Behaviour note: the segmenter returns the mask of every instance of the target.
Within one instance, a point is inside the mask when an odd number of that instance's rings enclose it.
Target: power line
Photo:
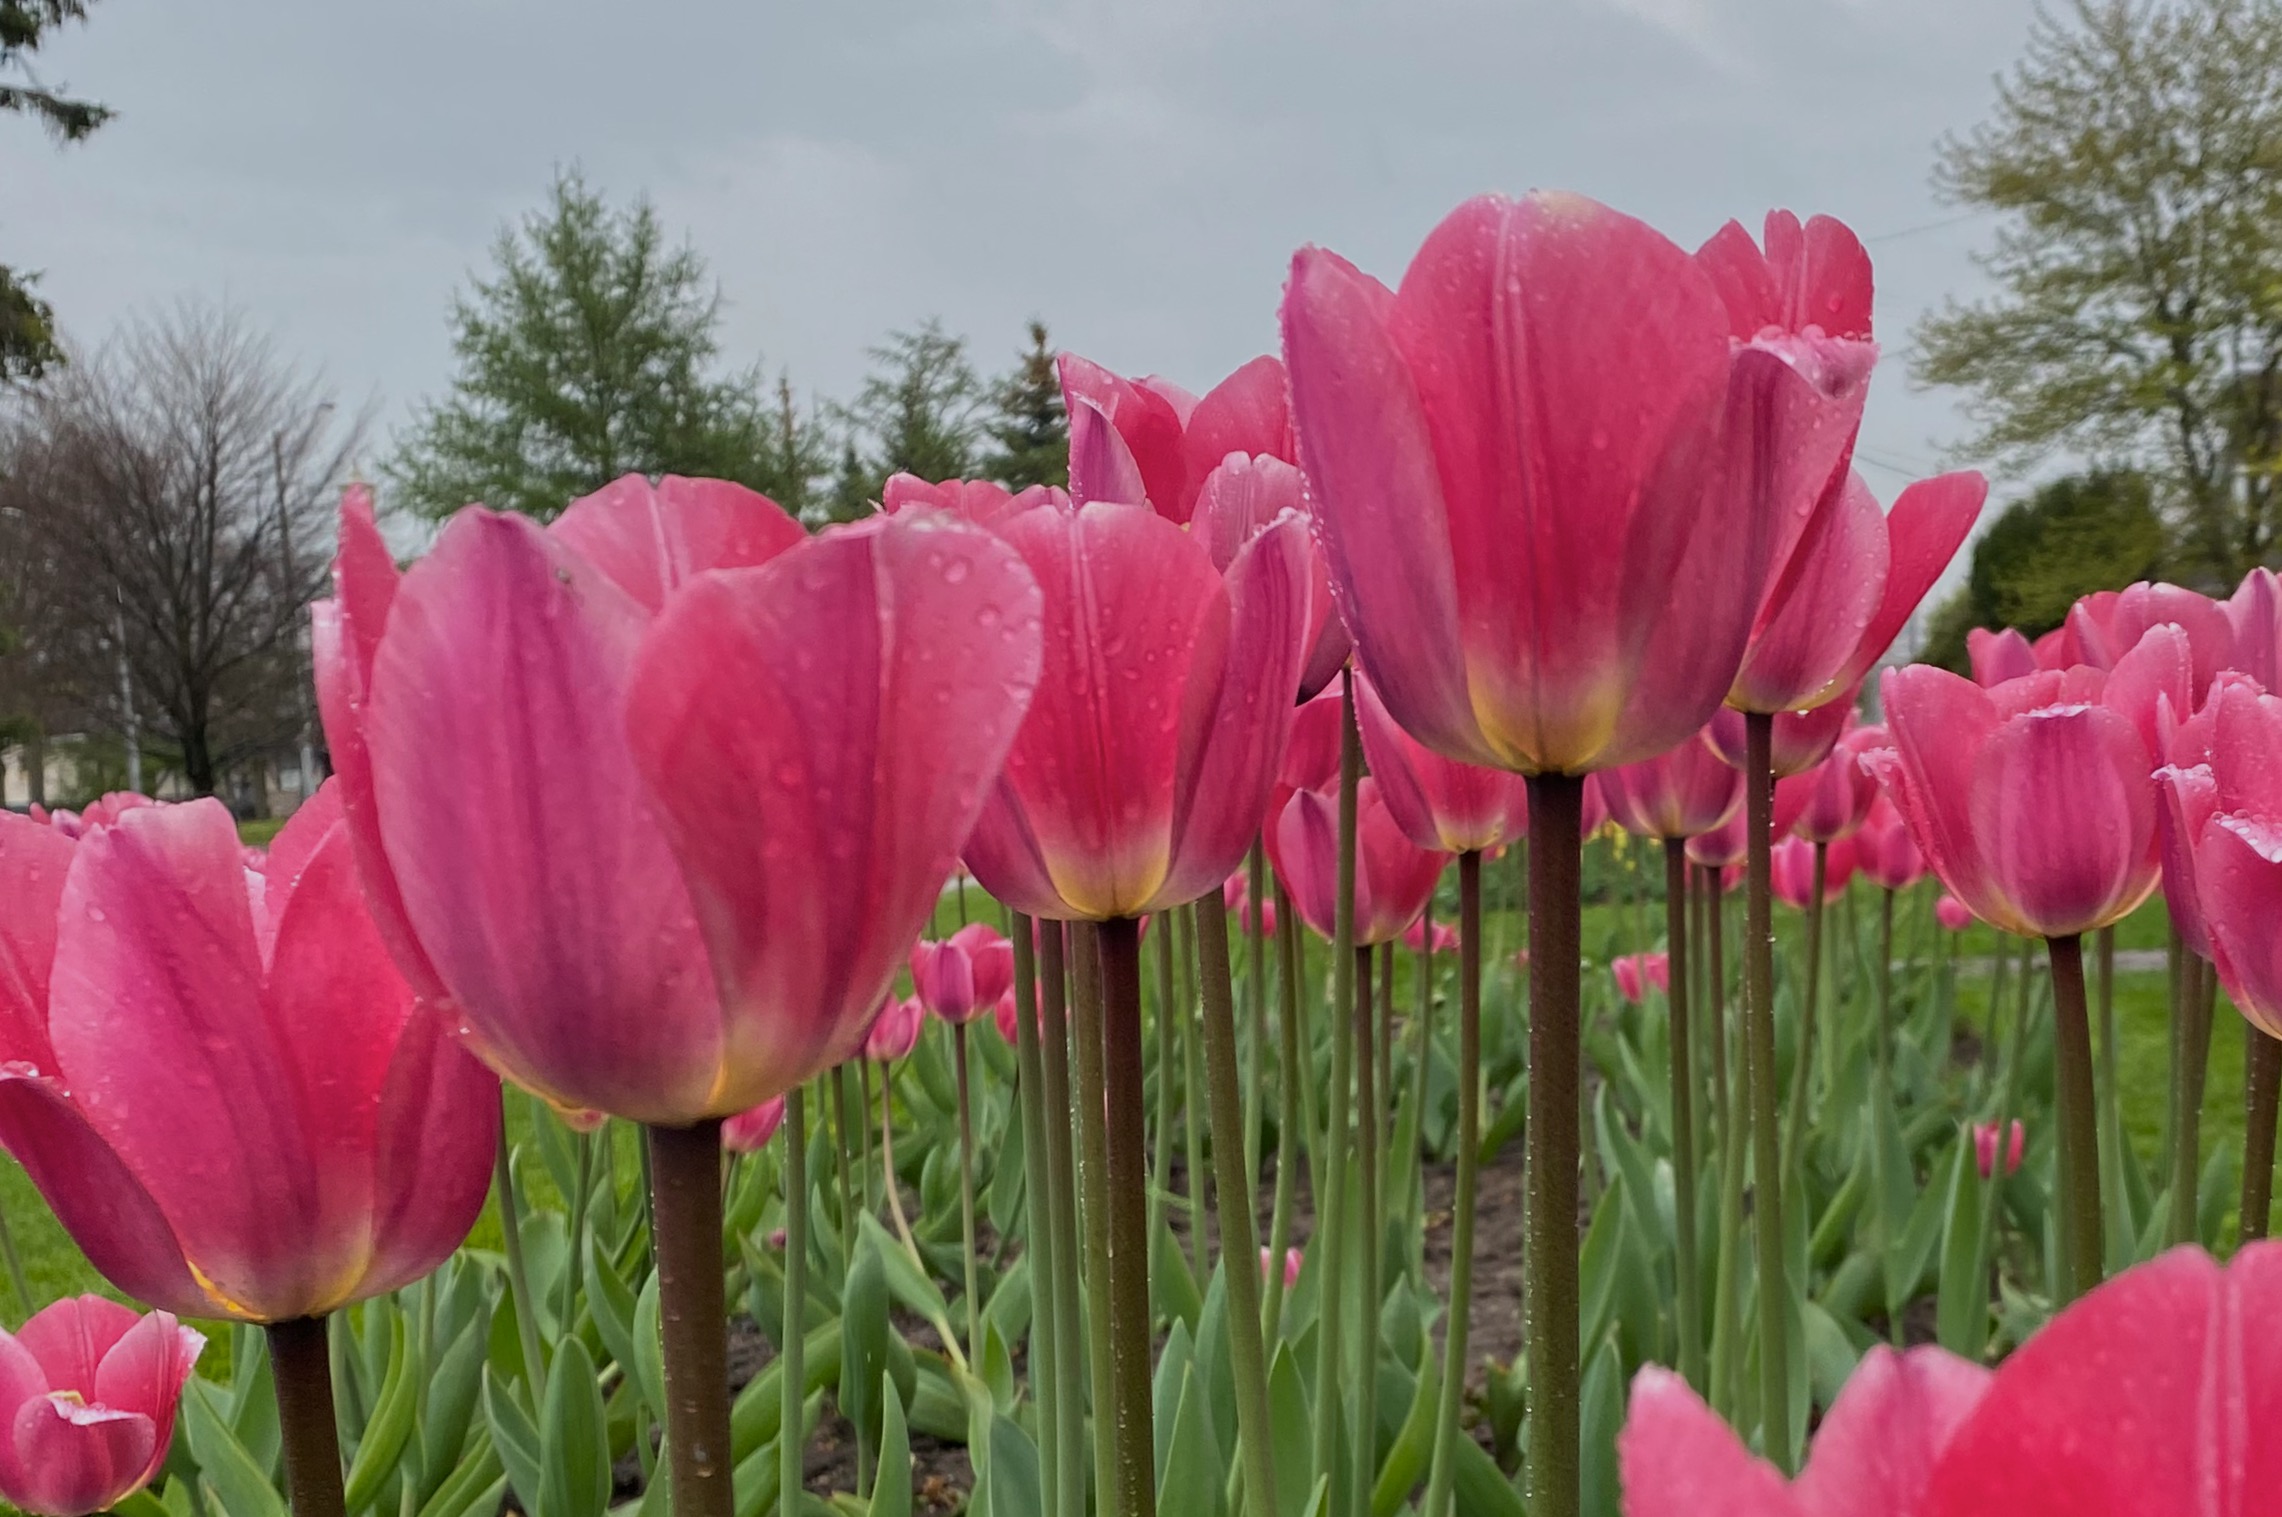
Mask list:
[[[1976,209],[1953,216],[1862,239],[1868,244],[1885,243],[1917,236],[1961,225],[1991,213],[1987,211]]]

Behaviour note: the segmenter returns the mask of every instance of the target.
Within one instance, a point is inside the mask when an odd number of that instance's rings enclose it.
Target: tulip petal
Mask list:
[[[1190,403],[1185,394],[1161,382],[1132,383],[1077,355],[1064,352],[1057,363],[1072,433],[1070,495],[1080,506],[1096,501],[1150,505],[1157,513],[1177,523],[1186,523],[1194,492],[1188,486],[1182,411]],[[1110,448],[1111,438],[1095,433],[1081,437],[1092,425],[1082,415],[1091,410],[1107,422],[1118,446]]]
[[[1970,800],[1977,756],[1998,723],[1992,697],[1968,680],[1932,666],[1914,665],[1886,672],[1880,689],[1892,748],[1869,750],[1862,758],[1903,817],[1926,860],[1948,889],[1985,920],[2008,922],[2013,914],[1996,900],[1975,830]]]
[[[1097,502],[1153,506],[1138,464],[1127,444],[1098,404],[1081,397],[1069,403],[1071,496],[1078,506]]]
[[[24,1061],[52,1074],[56,1063],[47,1030],[49,981],[57,929],[57,911],[74,851],[74,841],[52,827],[11,812],[0,812],[0,874],[9,884],[0,895],[0,1062]]]
[[[549,528],[549,533],[655,615],[690,577],[710,569],[758,565],[800,543],[807,536],[801,526],[764,495],[729,481],[665,476],[654,488],[642,474],[630,474],[571,504]]]
[[[11,1431],[15,1456],[21,1463],[22,1485],[8,1493],[27,1513],[71,1517],[108,1508],[130,1490],[138,1473],[152,1462],[156,1429],[149,1416],[42,1396],[16,1408]]]
[[[2048,937],[2070,936],[2114,922],[2142,902],[2158,880],[2153,796],[2145,752],[2126,719],[2106,708],[2059,708],[2028,713],[2000,724],[1976,760],[1970,803],[1973,829],[1981,844],[1991,880],[2027,932]]]
[[[1881,588],[1889,576],[1889,545],[1885,517],[1861,476],[1850,473],[1833,482],[1761,606],[1749,649],[1727,699],[1731,705],[1750,712],[1813,708],[1864,639],[1880,602]]]
[[[2049,1324],[2007,1360],[1935,1472],[1921,1511],[1925,1517],[2178,1517],[2180,1513],[2263,1513],[2282,1484],[2282,1444],[2269,1435],[2282,1415],[2282,1358],[2264,1350],[2260,1336],[2282,1308],[2282,1246],[2256,1243],[2224,1270],[2196,1249],[2178,1249],[2112,1280]]]
[[[1679,1375],[1653,1366],[1643,1368],[1635,1378],[1617,1450],[1622,1476],[1624,1517],[1806,1517],[1790,1490],[1774,1467],[1752,1456],[1725,1422],[1700,1401]]]
[[[2166,907],[2183,943],[2196,954],[2207,959],[2216,957],[2202,905],[2196,865],[2197,846],[2218,804],[2218,786],[2207,764],[2184,769],[2169,765],[2154,774],[2159,793],[2158,824]]]
[[[0,1067],[0,1143],[25,1170],[76,1245],[100,1274],[125,1294],[181,1314],[216,1315],[221,1306],[194,1278],[171,1226],[151,1196],[71,1102],[60,1082],[18,1065]]]
[[[1294,790],[1265,831],[1265,852],[1302,922],[1326,938],[1333,935],[1336,900],[1336,872],[1338,817],[1336,796],[1319,790]],[[1357,891],[1359,916],[1365,883],[1358,870]]]
[[[2202,687],[2195,683],[2190,646],[2186,634],[2176,625],[2166,624],[2150,628],[2118,662],[2101,683],[2100,703],[2126,717],[2140,737],[2152,771],[2166,749],[2160,734],[2159,709],[2166,701],[2173,712],[2193,712]]]
[[[2204,828],[2194,854],[2197,895],[2222,983],[2241,1012],[2270,1035],[2282,1038],[2282,934],[2273,930],[2282,913],[2282,826],[2270,819],[2220,813]]]
[[[1889,565],[1881,598],[1853,656],[1830,682],[1829,691],[1856,686],[1885,654],[1970,533],[1988,493],[1987,480],[1977,472],[1961,471],[1911,483],[1896,499],[1885,521],[1890,544]]]
[[[1240,367],[1200,400],[1188,419],[1184,434],[1184,450],[1189,480],[1202,481],[1232,453],[1273,457],[1288,463],[1297,463],[1288,407],[1287,384],[1283,363],[1273,355],[1261,355]]]
[[[720,1078],[703,1111],[724,1117],[758,1104],[852,1054],[959,855],[1037,680],[1040,596],[1017,555],[992,535],[940,515],[921,514],[831,533],[763,568],[715,574],[690,585],[644,642],[627,714],[637,758],[689,882],[721,982],[728,1037]],[[1179,537],[1178,530],[1130,507],[1122,512]],[[1069,518],[1040,510],[1022,518],[1065,523]]]
[[[1497,762],[1473,712],[1459,636],[1457,589],[1447,508],[1421,395],[1386,327],[1391,292],[1333,254],[1305,248],[1295,258],[1281,314],[1295,412],[1310,419],[1299,443],[1314,503],[1314,520],[1359,658],[1401,726],[1435,751],[1481,764]]]
[[[105,1355],[95,1374],[92,1399],[107,1407],[139,1413],[151,1419],[154,1430],[152,1453],[135,1476],[138,1485],[155,1477],[166,1456],[181,1394],[207,1341],[202,1334],[181,1325],[171,1313],[156,1310],[134,1321]]]
[[[1967,649],[1974,680],[1986,688],[2010,679],[2036,673],[2038,666],[2034,650],[2027,639],[2017,630],[2009,628],[1996,632],[1974,627],[1967,632]]]
[[[1991,1386],[1989,1370],[1936,1348],[1921,1348],[1902,1355],[1880,1345],[1869,1352],[1850,1377],[1817,1432],[1809,1459],[1793,1487],[1794,1496],[1806,1517],[1915,1517],[1939,1458]]]
[[[428,1275],[465,1239],[480,1214],[489,1191],[491,1164],[501,1118],[498,1079],[452,1036],[447,1025],[434,1009],[417,1006],[403,1026],[379,1093],[370,1160],[377,1211],[372,1220],[371,1258],[356,1293],[361,1298],[383,1293]]]
[[[98,1296],[84,1295],[55,1302],[31,1317],[14,1335],[39,1364],[45,1380],[44,1389],[77,1393],[83,1400],[99,1400],[97,1378],[104,1357],[142,1318],[131,1308]],[[143,1403],[130,1401],[115,1404],[139,1409]]]

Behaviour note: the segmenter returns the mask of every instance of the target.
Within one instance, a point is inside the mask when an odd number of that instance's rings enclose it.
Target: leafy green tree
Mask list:
[[[453,302],[457,372],[446,397],[422,406],[387,470],[402,499],[424,515],[441,516],[472,500],[548,519],[571,501],[626,473],[702,475],[737,480],[799,509],[818,478],[822,434],[794,414],[787,386],[770,405],[758,367],[728,374],[718,371],[720,298],[694,248],[669,246],[654,210],[645,199],[615,210],[574,171],[558,176],[545,208],[502,232],[494,249],[495,271]]]
[[[48,86],[34,69],[32,57],[52,33],[68,23],[84,21],[88,0],[0,0],[0,111],[31,116],[59,143],[79,142],[109,119],[113,112],[100,104],[70,97]],[[52,308],[34,293],[37,275],[0,264],[0,384],[36,377],[63,358],[56,344]]]
[[[914,329],[892,333],[886,343],[869,350],[875,366],[853,401],[836,409],[844,431],[842,458],[831,491],[830,515],[836,520],[850,520],[867,512],[889,476],[902,471],[933,481],[977,474],[988,395],[968,356],[964,339],[947,334],[933,317]]]
[[[2144,471],[2176,538],[2171,573],[2218,587],[2275,552],[2282,479],[2282,0],[2073,0],[2036,21],[2025,57],[2001,83],[1992,119],[1943,143],[1934,185],[1948,202],[2004,218],[1981,262],[1997,288],[1992,297],[1935,311],[1917,329],[1919,378],[1967,389],[1980,430],[1967,451],[2017,467],[2065,450]]]
[[[994,386],[993,414],[985,429],[995,448],[983,461],[983,472],[1016,491],[1035,485],[1066,486],[1068,474],[1068,421],[1046,324],[1034,320],[1029,324],[1031,346],[1018,356],[1017,367]]]
[[[2146,476],[2130,472],[2100,472],[2063,478],[2043,486],[1999,515],[1977,542],[1965,586],[1933,614],[1923,659],[1962,671],[1966,667],[1965,638],[1971,628],[2016,628],[2033,638],[2060,626],[2076,599],[2097,590],[2118,588],[2162,571],[2166,535]]]

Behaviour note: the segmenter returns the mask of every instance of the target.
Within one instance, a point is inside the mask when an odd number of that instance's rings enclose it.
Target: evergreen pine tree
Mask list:
[[[1068,422],[1047,328],[1041,320],[1029,323],[1030,347],[1019,354],[1016,367],[993,387],[994,412],[985,429],[996,447],[984,461],[984,473],[1016,491],[1035,485],[1066,486],[1068,477]]]

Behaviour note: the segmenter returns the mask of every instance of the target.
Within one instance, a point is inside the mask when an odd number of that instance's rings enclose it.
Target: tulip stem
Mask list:
[[[2201,1109],[2206,1088],[2216,984],[2210,964],[2184,948],[2179,954],[2178,1053],[2171,1153],[2170,1243],[2180,1245],[2197,1242]]]
[[[1376,1481],[1377,1420],[1376,1373],[1379,1315],[1383,1300],[1380,1273],[1381,1227],[1380,1099],[1371,984],[1372,948],[1361,944],[1354,950],[1358,983],[1348,1035],[1356,1044],[1356,1107],[1359,1119],[1358,1211],[1352,1225],[1359,1266],[1356,1336],[1359,1364],[1356,1378],[1357,1416],[1352,1433],[1353,1501],[1359,1505],[1368,1500]]]
[[[1071,923],[1067,929],[1072,962],[1072,1079],[1078,1117],[1080,1174],[1086,1267],[1085,1286],[1093,1409],[1095,1508],[1100,1517],[1137,1517],[1124,1505],[1119,1469],[1121,1412],[1114,1343],[1116,1333],[1112,1287],[1110,1142],[1105,1097],[1108,1076],[1105,1066],[1103,989],[1097,929],[1090,923]],[[1140,1202],[1138,1186],[1123,1199]]]
[[[2246,1040],[2246,1114],[2238,1241],[2241,1245],[2266,1238],[2268,1231],[2276,1141],[2278,1096],[2282,1094],[2282,1044],[2246,1018],[2244,1024]]]
[[[1096,928],[1100,964],[1098,1002],[1105,1081],[1098,1087],[1105,1099],[1108,1260],[1117,1483],[1121,1517],[1155,1517],[1151,1331],[1147,1253],[1145,1189],[1147,1183],[1146,1118],[1138,922],[1130,918],[1112,918]],[[1192,1196],[1200,1189],[1197,1176],[1190,1176]],[[1201,1218],[1191,1222],[1201,1232]]]
[[[1052,1224],[1041,1050],[1037,1019],[1036,956],[1029,919],[1018,915],[1011,925],[1015,977],[1017,1081],[1025,1166],[1026,1245],[1031,1265],[1033,1300],[1030,1347],[1031,1391],[1037,1406],[1042,1489],[1048,1513],[1061,1517],[1059,1467],[1063,1454],[1058,1409],[1065,1393],[1055,1352],[1058,1298],[1056,1241]]]
[[[1479,1148],[1480,1095],[1481,853],[1471,850],[1459,857],[1460,929],[1458,1096],[1459,1102],[1449,1304],[1442,1379],[1424,1517],[1447,1517],[1453,1497],[1454,1453],[1467,1369]]]
[[[1723,883],[1719,869],[1702,868],[1707,952],[1708,1026],[1721,1127],[1719,1230],[1715,1266],[1710,1398],[1712,1406],[1731,1421],[1737,1418],[1741,1399],[1742,1340],[1741,1257],[1742,1202],[1747,1151],[1747,1070],[1741,1047],[1733,1061],[1727,1056],[1731,1030],[1727,1022]]]
[[[1753,1137],[1752,1219],[1756,1250],[1760,1335],[1762,1453],[1784,1473],[1793,1470],[1787,1330],[1791,1303],[1785,1249],[1773,996],[1773,939],[1771,901],[1772,776],[1772,715],[1746,712],[1747,897],[1745,1042]]]
[[[1345,1197],[1351,1141],[1352,1019],[1356,996],[1354,940],[1355,920],[1357,794],[1361,770],[1360,738],[1354,715],[1352,671],[1342,671],[1341,760],[1332,966],[1333,1028],[1322,1159],[1311,1252],[1319,1255],[1317,1281],[1318,1316],[1313,1441],[1314,1465],[1319,1476],[1330,1476],[1341,1466],[1340,1417],[1345,1384],[1343,1334]],[[1333,1477],[1333,1513],[1342,1512],[1340,1481]]]
[[[1247,856],[1246,932],[1249,961],[1247,1000],[1249,1031],[1243,1113],[1245,1169],[1248,1193],[1257,1187],[1261,1168],[1266,1048],[1268,1039],[1266,938],[1263,929],[1263,902],[1267,887],[1264,844],[1257,834]]]
[[[720,1184],[720,1120],[707,1119],[686,1127],[647,1126],[651,1160],[662,1343],[667,1402],[667,1444],[671,1462],[675,1517],[729,1517],[733,1507]],[[792,1288],[793,1237],[788,1213],[788,1313],[799,1299]],[[785,1385],[800,1386],[788,1363]],[[804,1139],[797,1131],[788,1142],[788,1151]],[[797,1412],[787,1428],[798,1428]]]
[[[1580,1048],[1579,1001],[1582,779],[1547,773],[1527,779],[1532,838],[1529,885],[1530,989],[1527,1150],[1528,1180],[1528,1254],[1524,1291],[1524,1331],[1531,1398],[1526,1483],[1532,1517],[1577,1517],[1581,1500],[1577,1215],[1578,1205]]]
[[[1153,1273],[1158,1252],[1168,1234],[1163,1223],[1170,1191],[1177,1090],[1172,1074],[1176,1060],[1174,1003],[1177,985],[1175,936],[1171,920],[1161,920],[1155,934],[1157,1113],[1153,1141],[1152,1170],[1147,1221]]]
[[[1285,1285],[1285,1257],[1289,1245],[1296,1167],[1299,1163],[1300,1099],[1305,1077],[1300,1040],[1300,980],[1298,923],[1280,881],[1276,885],[1276,931],[1280,968],[1280,1061],[1274,1191],[1269,1242],[1271,1266],[1267,1273],[1263,1306],[1263,1331],[1272,1342],[1280,1336]]]
[[[2103,1237],[2092,1056],[2080,936],[2048,938],[2054,1002],[2055,1079],[2065,1188],[2064,1217],[2067,1277],[2055,1305],[2064,1305],[2091,1290],[2101,1281]],[[2000,1159],[2009,1154],[2009,1133],[1999,1133]]]
[[[1706,1386],[1700,1323],[1701,1302],[1697,1256],[1695,1070],[1691,1038],[1688,933],[1688,869],[1683,838],[1665,839],[1670,1077],[1670,1095],[1675,1177],[1676,1320],[1681,1374],[1701,1393]]]
[[[1043,999],[1039,1012],[1047,1136],[1047,1168],[1053,1233],[1055,1361],[1064,1391],[1054,1409],[1060,1452],[1058,1504],[1062,1517],[1084,1517],[1087,1462],[1085,1413],[1087,1389],[1080,1281],[1087,1259],[1081,1255],[1073,1145],[1071,1075],[1065,929],[1060,921],[1041,921],[1039,927],[1039,962]],[[1108,1414],[1099,1379],[1093,1383],[1098,1425]],[[1114,1509],[1104,1501],[1099,1509],[1106,1514]]]
[[[1822,1013],[1822,944],[1828,844],[1814,843],[1810,891],[1806,907],[1805,938],[1806,963],[1799,1040],[1792,1073],[1783,1151],[1787,1163],[1795,1167],[1802,1161],[1819,1017]]]
[[[858,1173],[861,1183],[863,1208],[866,1214],[876,1215],[876,1205],[872,1193],[872,1112],[870,1063],[869,1059],[859,1058],[853,1061],[857,1068],[861,1145],[861,1164]]]
[[[834,1154],[836,1160],[840,1239],[843,1258],[852,1258],[856,1224],[857,1189],[852,1177],[854,1134],[848,1096],[850,1073],[846,1062],[831,1070],[835,1133]]]
[[[1198,917],[1205,914],[1193,903],[1167,915],[1169,924],[1178,923],[1182,972],[1176,1018],[1182,1059],[1182,1105],[1185,1134],[1185,1186],[1189,1220],[1192,1267],[1200,1289],[1209,1284],[1210,1267],[1205,1224],[1209,1176],[1204,1159],[1201,1095],[1204,1082],[1196,1021],[1199,980]],[[1136,946],[1136,995],[1138,999],[1138,950]],[[1228,1135],[1230,1142],[1239,1142],[1233,1130]]]
[[[1408,1266],[1414,1288],[1426,1291],[1425,1254],[1426,1211],[1425,1194],[1426,1144],[1424,1138],[1429,1072],[1433,1043],[1433,921],[1431,897],[1421,921],[1421,947],[1417,959],[1417,1004],[1411,1100],[1414,1124],[1412,1150],[1405,1164],[1412,1248]]]
[[[501,1090],[502,1111],[495,1151],[494,1182],[508,1268],[509,1285],[516,1316],[519,1344],[525,1367],[524,1376],[534,1411],[539,1406],[547,1371],[537,1317],[536,1300],[530,1282],[522,1236],[520,1206],[513,1178],[506,1107],[505,1086]]]
[[[967,1023],[954,1023],[952,1033],[960,1139],[960,1170],[965,1293],[967,1304],[967,1354],[970,1363],[981,1363],[980,1305],[978,1283],[974,1175]]]
[[[296,1318],[267,1325],[265,1331],[271,1357],[290,1510],[297,1517],[343,1517],[345,1507],[326,1318]]]
[[[1212,1146],[1217,1169],[1215,1197],[1228,1302],[1226,1317],[1230,1358],[1237,1399],[1238,1438],[1245,1483],[1245,1511],[1273,1516],[1279,1511],[1266,1361],[1261,1335],[1261,1278],[1252,1265],[1257,1255],[1251,1184],[1246,1181],[1244,1144],[1217,1140]],[[1201,1025],[1213,1130],[1225,1138],[1243,1120],[1226,914],[1210,899],[1196,915],[1205,1003]],[[1281,1275],[1281,1259],[1270,1256],[1267,1272]]]
[[[785,1097],[785,1280],[780,1368],[779,1479],[780,1507],[786,1512],[795,1512],[805,1483],[804,1359],[806,1326],[805,1309],[809,1220],[805,1088],[795,1087]]]

